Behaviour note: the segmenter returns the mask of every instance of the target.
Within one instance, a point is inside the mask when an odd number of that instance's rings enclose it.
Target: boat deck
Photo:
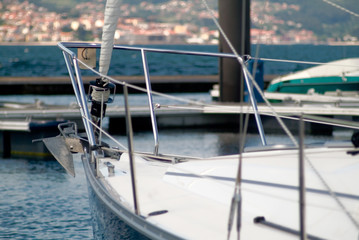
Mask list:
[[[231,198],[233,194],[234,184],[236,176],[238,156],[229,156],[204,160],[193,160],[176,164],[145,160],[139,157],[135,158],[135,172],[138,207],[141,215],[153,224],[161,227],[186,239],[226,239]],[[284,227],[298,231],[299,212],[295,206],[298,205],[298,195],[297,150],[277,150],[272,152],[244,153],[242,190],[243,198],[242,226],[241,233],[244,239],[298,239],[297,235],[252,222],[255,218],[263,216],[267,220]],[[306,174],[308,225],[308,234],[325,239],[353,239],[357,237],[357,231],[340,207],[332,198],[310,167],[307,165]],[[358,219],[355,209],[359,207],[357,190],[352,187],[351,181],[359,178],[353,174],[358,171],[359,163],[358,158],[346,154],[346,150],[335,148],[307,149],[307,156],[312,161],[351,214]],[[133,198],[128,154],[122,154],[120,160],[105,158],[101,159],[100,168],[101,182],[112,192],[116,192],[122,203],[129,208],[133,209]],[[115,173],[112,177],[108,172],[108,162],[114,165]],[[236,234],[234,229],[231,235],[231,239],[236,239]],[[250,236],[255,238],[246,238]]]

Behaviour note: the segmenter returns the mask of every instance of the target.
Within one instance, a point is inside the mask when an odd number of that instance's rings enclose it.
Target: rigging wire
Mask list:
[[[334,7],[339,9],[352,15],[356,17],[359,17],[359,14],[345,8],[339,5],[328,0],[321,0],[324,2]]]
[[[240,217],[242,200],[241,193],[241,183],[242,161],[241,147],[240,145],[238,173],[236,180],[234,192],[231,203],[228,225],[227,239],[229,239],[233,222],[234,213],[237,205],[237,211],[238,216],[237,225],[237,238],[240,239],[240,237],[241,215]],[[243,75],[248,74],[248,76],[252,82],[253,77],[248,71],[244,63],[242,58],[239,55],[223,29],[220,25],[215,16],[213,10],[209,6],[206,0],[202,0],[202,2],[210,14],[212,19],[219,30],[222,36],[225,40],[229,47],[236,57],[244,72],[248,72]],[[242,17],[245,18],[245,14],[242,14]],[[243,130],[240,125],[240,131]],[[240,122],[242,124],[242,117]],[[249,88],[252,86],[246,86]],[[243,11],[245,9],[243,6]],[[242,2],[245,4],[245,1]],[[244,31],[244,28],[241,29]],[[244,34],[241,35],[244,37]],[[241,138],[244,140],[244,137]],[[244,132],[243,133],[244,136]]]
[[[256,88],[261,96],[272,112],[273,115],[277,120],[285,132],[289,137],[295,146],[298,147],[298,143],[290,131],[287,127],[282,120],[280,115],[278,114],[270,103],[265,97],[264,94],[246,67],[243,67],[243,70],[246,71],[255,88]],[[334,192],[326,182],[324,178],[322,177],[320,173],[309,159],[305,155],[305,159],[313,171],[317,176],[329,193],[341,208],[351,221],[355,225],[357,229],[359,229],[359,225],[352,215],[350,213],[341,202]],[[78,59],[79,62],[83,64],[90,70],[102,77],[104,77],[111,81],[111,82],[129,86],[140,91],[144,92],[148,91],[146,89],[114,79],[106,75],[100,73],[86,64],[82,61]],[[152,93],[160,96],[167,97],[174,100],[190,103],[194,105],[207,106],[214,107],[220,109],[220,107],[212,104],[206,104],[202,102],[190,100],[169,95],[153,91]],[[115,142],[119,144],[116,140]]]
[[[274,115],[286,133],[291,139],[295,146],[298,146],[298,143],[284,123],[282,121],[280,116],[276,112],[272,106],[266,98],[265,98],[263,93],[251,74],[249,72],[242,59],[234,48],[227,36],[216,19],[212,11],[207,4],[206,0],[202,0],[207,9],[210,13],[214,21],[225,40],[236,57],[243,70],[247,73],[253,84],[268,106],[272,111]],[[341,202],[322,176],[309,159],[305,157],[306,160],[324,185],[327,188],[331,195],[348,216],[359,230],[359,225],[356,221],[346,209],[344,205]],[[107,76],[106,75],[97,73],[103,77],[112,81],[119,84],[126,85],[141,91],[146,90],[133,85],[118,81]],[[284,60],[272,59],[258,58],[256,57],[252,59],[258,59],[268,61],[298,62],[310,64],[316,64],[318,65],[323,63],[296,61]],[[322,0],[331,5],[349,13],[359,18],[359,15],[340,6],[327,0]],[[202,106],[207,105],[211,106],[213,105],[200,103],[196,101],[188,100],[184,101],[193,104],[199,104]],[[167,95],[152,91],[152,93],[162,96],[169,97]],[[171,98],[177,100],[182,101],[184,99],[171,96]],[[97,127],[97,126],[87,119],[92,124]],[[85,65],[82,61],[78,60]],[[95,71],[91,68],[88,69]]]
[[[327,182],[316,167],[314,165],[310,159],[305,155],[304,154],[304,158],[323,185],[328,191],[333,198],[341,208],[358,230],[359,228],[359,224],[350,213],[346,208],[344,205],[336,195]],[[264,97],[264,93],[256,82],[250,74],[250,77],[253,84],[256,88],[270,109],[272,110],[275,117],[283,129],[286,133],[291,139],[296,148],[298,148],[299,144],[290,131],[286,126],[280,117],[276,112],[273,107],[268,100]],[[249,70],[245,68],[244,70],[248,71]]]
[[[237,58],[239,62],[242,66],[244,71],[246,71],[254,86],[256,88],[267,105],[271,110],[281,126],[292,141],[295,146],[299,146],[297,141],[294,137],[276,112],[273,107],[265,97],[264,94],[244,64],[242,58],[240,57],[227,36],[217,20],[213,12],[208,5],[206,1],[207,0],[202,0],[203,3],[212,17],[212,19],[218,28],[220,32],[229,46],[233,53]],[[322,64],[324,63],[315,62],[286,60],[270,59],[263,58],[259,58],[259,59],[264,60],[279,61],[286,62],[298,62],[312,64]],[[322,0],[325,1],[327,0]]]
[[[181,102],[193,105],[217,107],[218,109],[225,108],[225,106],[219,106],[215,104],[211,104],[200,102],[202,101],[197,101],[174,96],[152,90],[151,92],[155,95],[159,96],[180,102]],[[105,78],[109,80],[113,83],[115,83],[121,85],[126,85],[131,88],[145,93],[148,91],[146,89],[126,82],[115,79],[107,75],[102,74],[98,71],[92,68],[80,59],[77,59],[77,61],[84,65],[87,69],[91,71],[95,74],[103,78]],[[347,65],[331,63],[319,62],[306,61],[290,60],[277,59],[267,58],[260,58],[250,57],[251,59],[267,61],[280,62],[286,63],[285,62],[293,63],[306,64],[317,65],[321,65],[325,64],[329,66],[340,66],[355,67],[359,67],[356,65]],[[254,77],[250,77],[252,82]],[[253,74],[248,74],[251,75]]]
[[[81,116],[85,119],[92,125],[102,133],[104,134],[115,143],[119,146],[126,150],[128,150],[128,148],[126,147],[118,141],[108,133],[102,128],[100,127],[90,119],[89,119],[85,116]]]
[[[220,32],[223,36],[226,42],[230,48],[237,58],[239,62],[242,67],[243,71],[247,72],[248,75],[254,86],[257,90],[268,106],[273,112],[275,117],[283,129],[292,141],[294,145],[298,148],[299,144],[277,113],[269,102],[264,96],[264,94],[254,79],[252,75],[251,75],[243,62],[242,58],[240,57],[225,33],[224,32],[212,11],[207,4],[206,0],[201,0],[207,9],[211,16],[214,22],[217,26]],[[326,187],[330,194],[337,203],[356,227],[359,230],[359,225],[352,215],[349,212],[342,203],[330,187],[323,177],[310,160],[305,154],[304,156],[305,160],[309,163],[310,166],[324,186]],[[322,0],[330,3],[332,2],[326,0]],[[333,7],[334,6],[338,7],[334,3]],[[233,209],[231,207],[231,212]],[[228,237],[229,239],[229,232]]]
[[[284,123],[281,118],[281,117],[275,110],[271,104],[265,97],[263,92],[256,82],[253,78],[244,63],[242,66],[244,70],[252,82],[254,87],[256,88],[268,107],[269,107],[274,116],[277,120],[287,135],[291,140],[296,147],[298,147],[298,143],[290,131]],[[326,182],[324,178],[320,174],[319,172],[312,163],[306,156],[305,159],[316,174],[320,180],[327,189],[331,196],[335,199],[338,204],[357,228],[359,229],[359,225],[356,221],[346,209],[344,205],[341,202],[336,196],[334,192]],[[213,104],[206,104],[202,102],[190,100],[165,94],[158,92],[152,90],[151,92],[156,95],[162,96],[170,99],[188,103],[195,105],[213,107],[219,109],[224,107],[222,106],[217,106]],[[144,92],[148,91],[146,89],[124,82],[114,79],[106,75],[102,74],[95,70],[79,59],[76,60],[98,75],[109,80],[114,83],[117,83],[121,85],[126,85],[140,91]],[[239,56],[238,61],[243,63],[242,59]],[[283,59],[279,61],[284,61]]]
[[[324,65],[328,66],[345,67],[349,67],[358,68],[358,65],[340,64],[335,63],[319,62],[309,61],[291,60],[266,58],[258,57],[260,58],[254,57],[249,57],[252,59],[258,60],[275,62],[290,63],[306,64],[311,65]]]

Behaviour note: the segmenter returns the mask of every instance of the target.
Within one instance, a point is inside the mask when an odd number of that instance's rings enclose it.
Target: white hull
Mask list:
[[[338,76],[343,78],[353,76],[359,76],[359,58],[348,58],[350,59],[345,59],[334,61],[317,66],[316,66],[303,70],[280,77],[271,81],[272,84],[298,79],[305,79],[312,78],[325,77]]]
[[[237,170],[238,156],[232,156],[200,160],[191,160],[187,162],[173,164],[154,161],[147,161],[139,157],[135,157],[136,178],[140,216],[136,216],[133,212],[133,201],[129,163],[127,154],[123,154],[120,161],[106,158],[101,159],[100,171],[101,173],[100,182],[112,197],[117,200],[116,204],[109,203],[115,213],[121,212],[120,218],[135,229],[151,238],[160,239],[169,239],[174,235],[179,238],[190,239],[225,239],[227,235],[227,228],[230,206]],[[298,150],[292,150],[288,149],[245,153],[243,156],[242,209],[242,218],[241,239],[298,239],[298,235],[275,229],[254,222],[255,218],[263,216],[268,221],[299,232],[298,154]],[[357,239],[359,232],[312,170],[307,164],[306,171],[307,233],[313,236],[324,239]],[[308,149],[305,154],[312,162],[351,215],[359,222],[359,196],[357,188],[353,183],[359,181],[359,162],[357,157],[346,154],[350,148],[324,148]],[[107,162],[111,162],[115,168],[115,176],[108,176]],[[150,216],[152,212],[167,211],[158,215]],[[231,234],[232,239],[237,239],[234,229]]]
[[[260,119],[259,112],[274,115],[296,147],[281,149],[269,147],[246,151],[240,155],[222,156],[204,159],[165,155],[160,152],[157,125],[154,107],[162,108],[161,104],[153,104],[147,60],[145,52],[160,52],[164,50],[134,48],[115,46],[115,48],[141,51],[147,87],[148,101],[154,139],[154,154],[133,153],[132,143],[133,139],[131,119],[128,101],[127,83],[124,89],[124,98],[128,141],[126,147],[101,129],[101,121],[93,122],[92,118],[97,120],[103,118],[102,111],[106,106],[103,96],[94,96],[90,112],[81,76],[76,64],[76,58],[64,45],[59,44],[63,51],[74,59],[72,63],[65,57],[88,139],[79,138],[75,124],[70,123],[60,128],[62,135],[47,141],[60,154],[59,161],[66,166],[71,166],[70,151],[77,152],[83,151],[83,162],[91,191],[102,204],[106,206],[106,212],[100,209],[95,216],[105,217],[108,210],[119,219],[107,224],[98,217],[97,221],[112,237],[121,227],[114,228],[114,223],[124,223],[137,232],[152,239],[237,239],[238,233],[242,239],[298,239],[300,234],[305,234],[310,239],[359,239],[359,191],[357,185],[359,181],[359,158],[356,149],[349,143],[336,147],[328,145],[322,147],[300,148],[295,138],[281,121],[280,111],[270,113],[259,107],[252,100],[252,108],[263,145],[266,145],[264,132]],[[194,108],[198,106],[211,113],[233,114],[237,118],[240,108],[233,109],[225,105],[213,104],[206,104],[190,101]],[[100,140],[99,129],[111,139],[116,148],[111,148]],[[304,201],[300,201],[299,177],[305,181]],[[299,170],[300,149],[304,150],[304,176]],[[301,110],[292,106],[286,106],[287,110],[297,116],[301,115]],[[95,94],[106,93],[110,91],[106,86],[98,85]],[[165,50],[175,54],[205,55],[201,53]],[[359,135],[353,135],[353,143],[359,148]],[[357,124],[346,121],[343,125],[357,129]],[[318,114],[324,105],[311,109]],[[355,115],[354,109],[348,108],[348,115]],[[122,83],[108,77],[112,83]],[[239,171],[240,156],[242,156],[242,166]],[[213,57],[221,54],[207,53]],[[180,110],[181,105],[171,106]],[[65,143],[62,147],[58,146],[60,142]],[[73,167],[69,167],[69,172],[73,172]],[[73,64],[76,70],[70,70]],[[248,81],[249,74],[244,74]],[[106,235],[99,234],[101,239]],[[309,121],[312,116],[306,116]],[[312,118],[317,123],[318,118]],[[229,217],[234,215],[234,221]],[[299,225],[304,221],[304,227]],[[240,228],[236,229],[237,222]]]

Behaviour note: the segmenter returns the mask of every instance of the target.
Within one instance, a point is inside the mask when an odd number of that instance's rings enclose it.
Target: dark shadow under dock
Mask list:
[[[69,76],[62,76],[24,77],[2,76],[0,79],[0,95],[25,94],[53,95],[66,94],[73,94],[73,90]],[[207,92],[212,89],[214,85],[219,83],[219,75],[193,75],[171,76],[158,76],[152,75],[151,78],[152,90],[162,92]],[[145,80],[144,76],[113,76],[114,79],[145,88]],[[83,76],[83,80],[87,89],[90,82],[95,80],[95,76]],[[275,76],[269,75],[264,77],[265,86]],[[117,93],[122,93],[122,88],[118,87]]]

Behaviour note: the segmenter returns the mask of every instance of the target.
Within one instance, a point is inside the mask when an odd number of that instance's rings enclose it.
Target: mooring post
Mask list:
[[[227,0],[225,1],[218,1],[219,17],[219,22],[221,26],[239,55],[250,54],[250,0]],[[221,58],[219,65],[220,87],[220,102],[239,102],[243,101],[244,92],[243,75],[241,68],[237,60],[226,58]],[[220,36],[219,51],[225,53],[233,53],[222,36]]]

